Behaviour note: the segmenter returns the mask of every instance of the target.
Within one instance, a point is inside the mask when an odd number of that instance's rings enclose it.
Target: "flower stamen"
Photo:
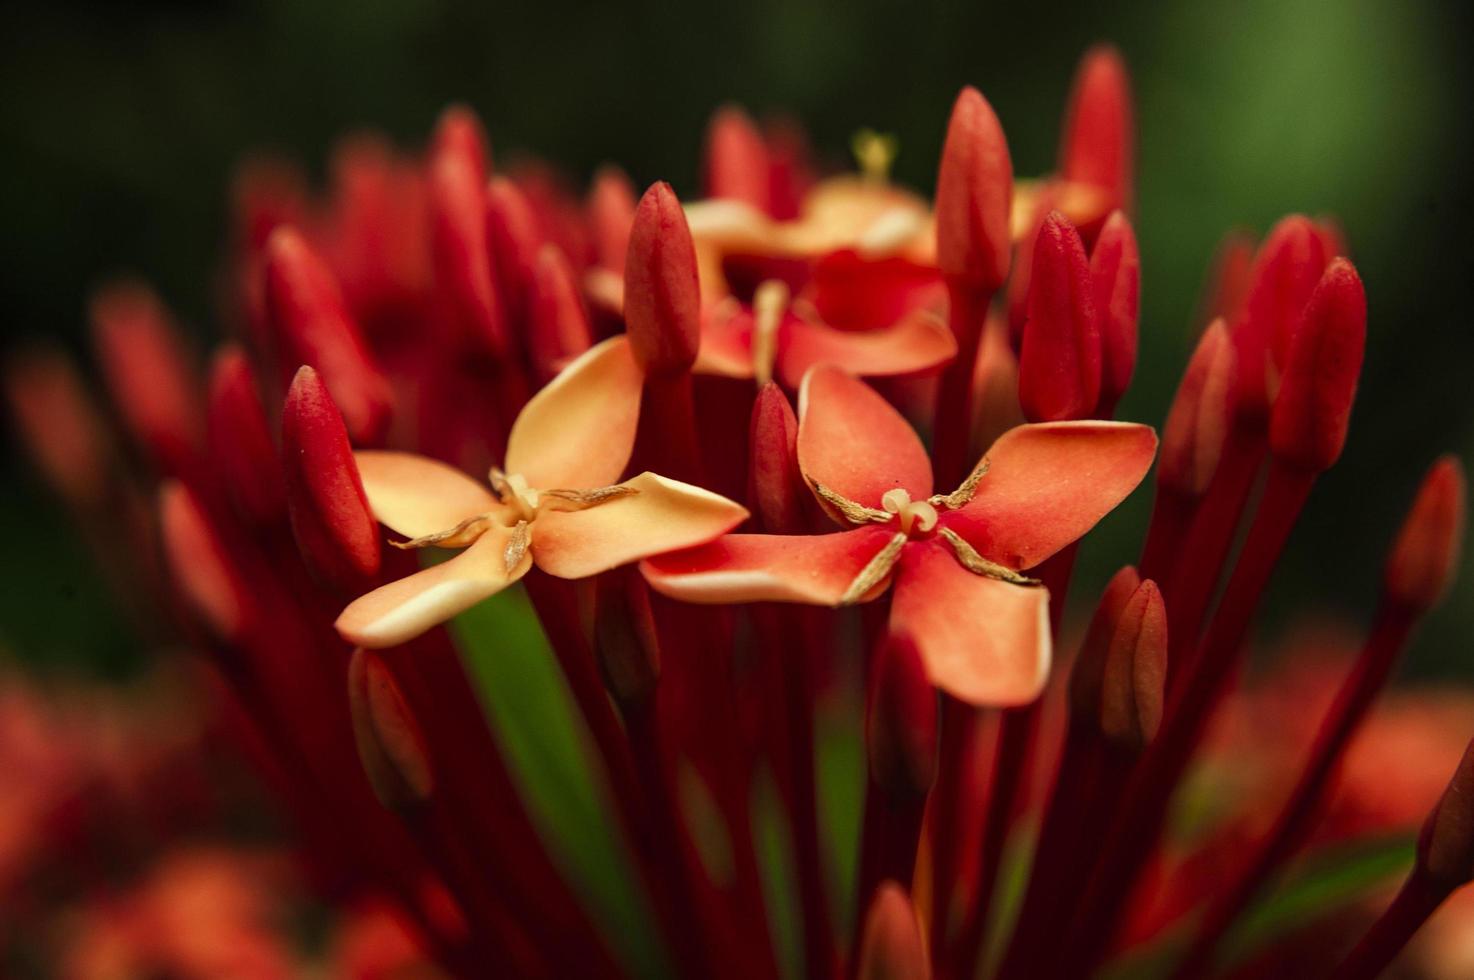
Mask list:
[[[1033,587],[1041,584],[1040,580],[1028,577],[1003,565],[984,558],[964,539],[949,528],[943,527],[940,533],[952,546],[960,563],[969,571],[979,575],[1017,585]]]
[[[467,518],[448,530],[421,536],[403,541],[389,541],[390,546],[403,550],[410,550],[433,546],[443,546],[448,548],[463,547],[473,543],[483,533],[496,516],[488,512]]]
[[[969,503],[976,493],[981,480],[988,473],[990,465],[988,459],[984,458],[958,488],[949,494],[938,494],[928,498],[928,502],[935,506],[940,506],[952,510],[959,509]]]
[[[909,538],[905,533],[896,533],[888,542],[866,565],[854,579],[839,600],[841,606],[853,605],[858,602],[890,573],[900,556],[902,548]]]
[[[912,501],[908,492],[901,488],[895,488],[885,493],[882,498],[883,508],[889,513],[898,516],[902,533],[909,536],[914,525],[920,532],[927,532],[936,526],[938,518],[936,507],[928,501]]]
[[[893,515],[886,511],[868,507],[847,498],[817,481],[812,481],[811,484],[815,492],[824,502],[837,511],[851,524],[887,523]]]

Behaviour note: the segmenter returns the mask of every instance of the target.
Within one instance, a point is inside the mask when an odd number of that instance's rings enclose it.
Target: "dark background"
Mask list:
[[[713,106],[732,99],[759,113],[783,109],[806,123],[819,149],[841,161],[850,133],[864,125],[899,135],[898,179],[930,191],[947,111],[960,85],[978,84],[1002,117],[1020,176],[1048,170],[1074,62],[1094,40],[1121,46],[1135,75],[1140,131],[1138,226],[1144,261],[1143,351],[1137,381],[1121,416],[1158,424],[1190,346],[1197,293],[1215,242],[1235,224],[1260,232],[1289,210],[1339,216],[1367,285],[1372,314],[1367,364],[1347,455],[1319,488],[1274,587],[1273,616],[1320,609],[1365,618],[1385,546],[1426,464],[1441,450],[1474,458],[1474,334],[1469,325],[1470,19],[1466,5],[1312,0],[1138,4],[787,2],[604,5],[275,0],[267,3],[8,4],[0,15],[0,243],[4,347],[41,334],[81,347],[85,294],[101,277],[127,270],[151,279],[202,339],[215,338],[211,279],[223,240],[226,184],[233,163],[255,147],[287,151],[319,172],[332,141],[369,125],[415,145],[447,102],[466,101],[487,121],[499,160],[525,148],[559,162],[581,181],[603,160],[619,161],[640,184],[662,177],[692,195],[703,126]],[[137,651],[83,563],[79,548],[6,442],[0,506],[0,654],[48,664],[128,665]],[[1468,679],[1474,619],[1474,574],[1467,573],[1414,652],[1412,669]],[[1134,553],[1150,494],[1141,493],[1091,541],[1082,593]]]

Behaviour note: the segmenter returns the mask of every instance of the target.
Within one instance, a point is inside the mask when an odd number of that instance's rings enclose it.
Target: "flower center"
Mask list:
[[[494,471],[492,477],[492,485],[504,504],[514,508],[519,521],[532,521],[536,515],[541,499],[541,492],[529,486],[525,477],[520,474],[504,474]]]
[[[915,531],[922,533],[931,531],[937,525],[938,515],[936,507],[927,500],[912,501],[908,490],[896,488],[885,493],[882,498],[882,506],[886,512],[897,515],[902,533],[910,535]]]

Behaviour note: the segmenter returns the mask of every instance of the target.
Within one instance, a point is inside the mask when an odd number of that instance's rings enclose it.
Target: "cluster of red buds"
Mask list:
[[[752,813],[757,774],[772,772],[787,822],[804,974],[815,977],[1084,977],[1133,952],[1126,924],[1212,718],[1235,686],[1260,601],[1300,514],[1345,444],[1366,336],[1364,288],[1333,223],[1290,215],[1256,245],[1236,240],[1208,290],[1210,314],[1161,430],[1112,418],[1136,367],[1140,265],[1133,225],[1134,123],[1127,73],[1112,49],[1087,54],[1071,93],[1056,173],[1018,181],[999,119],[972,87],[956,98],[931,202],[888,182],[893,143],[871,132],[856,138],[859,174],[821,177],[793,124],[762,128],[734,107],[716,113],[707,132],[703,200],[683,205],[665,182],[637,193],[618,169],[600,170],[584,198],[540,164],[496,171],[484,129],[467,109],[448,109],[422,153],[404,154],[369,136],[339,147],[326,196],[311,196],[292,167],[260,163],[241,172],[225,294],[233,331],[202,385],[163,304],[137,283],[105,287],[91,305],[98,356],[115,411],[105,418],[66,359],[43,351],[14,364],[7,386],[27,442],[122,588],[143,590],[202,649],[239,739],[294,816],[306,857],[338,894],[367,892],[393,901],[446,972],[466,976],[624,976],[632,969],[548,847],[444,623],[520,582],[545,633],[592,744],[610,813],[675,976],[766,978],[780,972]],[[1367,643],[1318,733],[1280,817],[1179,932],[1166,972],[1208,976],[1228,933],[1304,848],[1343,754],[1420,620],[1444,595],[1463,533],[1463,471],[1448,457],[1432,465],[1391,547]],[[1322,956],[1339,977],[1375,976],[1450,893],[1474,876],[1474,763],[1465,761],[1428,820],[1407,885],[1362,940]],[[854,894],[836,903],[816,787],[816,707],[848,667],[864,674],[863,733],[868,762]],[[1079,540],[1143,482],[1155,462],[1155,506],[1140,558],[1111,579],[1059,685],[1049,684]],[[1006,853],[1033,853],[1021,895],[1003,887]],[[1046,731],[1055,701],[1065,710],[1057,757]],[[167,574],[148,561],[157,525]],[[1051,786],[1033,803],[1026,787],[1039,771]],[[115,451],[110,422],[126,432],[129,453]]]

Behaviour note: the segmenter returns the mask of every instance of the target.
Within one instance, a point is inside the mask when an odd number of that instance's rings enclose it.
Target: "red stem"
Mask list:
[[[1320,729],[1317,739],[1296,785],[1282,809],[1272,829],[1245,870],[1229,889],[1216,894],[1174,976],[1183,980],[1204,974],[1225,931],[1307,840],[1343,751],[1356,733],[1405,646],[1415,621],[1410,611],[1384,604],[1380,609],[1361,657],[1345,681]]]
[[[962,280],[950,278],[947,283],[949,296],[949,324],[957,345],[957,355],[941,375],[933,423],[933,450],[936,484],[943,487],[954,487],[965,478],[972,461],[967,458],[971,442],[974,373],[984,324],[993,293]]]
[[[1159,837],[1173,792],[1193,755],[1242,656],[1242,646],[1270,576],[1318,474],[1274,463],[1246,542],[1196,658],[1196,667],[1184,677],[1181,688],[1169,703],[1163,727],[1138,766],[1073,925],[1062,976],[1086,975],[1104,953],[1128,904],[1126,900]]]
[[[946,945],[963,855],[961,841],[966,829],[965,813],[971,777],[976,767],[978,729],[982,718],[981,710],[943,693],[941,701],[941,716],[936,779],[930,796],[929,821],[931,876],[931,917],[929,923],[929,942],[935,962],[940,962]]]
[[[1415,869],[1406,881],[1393,902],[1331,976],[1331,980],[1376,980],[1393,961],[1413,936],[1450,894],[1448,889],[1431,881]]]
[[[1198,497],[1164,486],[1159,483],[1150,522],[1138,568],[1141,577],[1162,583],[1178,561],[1181,547],[1190,529],[1193,516],[1199,501]]]

